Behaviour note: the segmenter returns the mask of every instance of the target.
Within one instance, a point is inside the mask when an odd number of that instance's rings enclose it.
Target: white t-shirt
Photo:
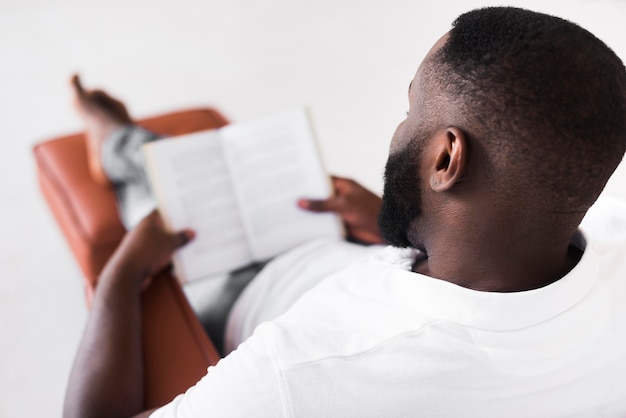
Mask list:
[[[305,294],[281,317],[258,327],[253,336],[209,371],[198,384],[155,413],[152,417],[234,416],[238,417],[413,416],[442,417],[598,417],[626,417],[626,206],[618,203],[608,209],[600,208],[590,211],[590,216],[600,215],[582,226],[588,241],[581,261],[567,276],[543,288],[517,293],[478,292],[410,271],[414,252],[389,248],[364,263],[357,263],[334,275]]]
[[[287,311],[299,297],[329,276],[354,263],[366,261],[368,257],[380,252],[383,246],[363,246],[332,238],[322,238],[301,245],[275,258],[251,281],[238,298],[232,308],[227,321],[225,333],[225,351],[229,353],[253,334],[258,325],[275,319]]]

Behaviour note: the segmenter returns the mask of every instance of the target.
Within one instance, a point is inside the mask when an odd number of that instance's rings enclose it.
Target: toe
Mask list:
[[[77,95],[83,96],[85,95],[85,91],[82,85],[80,78],[78,74],[74,74],[71,78],[71,84],[74,90]]]

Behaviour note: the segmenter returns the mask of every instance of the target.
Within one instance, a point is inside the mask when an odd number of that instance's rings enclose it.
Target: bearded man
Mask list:
[[[514,8],[486,8],[463,14],[424,58],[409,88],[410,111],[392,138],[379,223],[382,235],[391,246],[336,273],[303,294],[283,315],[258,327],[252,336],[214,367],[194,387],[157,411],[141,412],[141,350],[136,350],[140,334],[138,297],[143,281],[166,264],[173,250],[194,237],[190,231],[167,233],[154,212],[130,232],[101,275],[87,329],[68,389],[66,416],[132,416],[173,417],[228,416],[289,416],[566,417],[626,416],[626,235],[620,227],[626,215],[623,203],[593,208],[586,229],[579,226],[623,156],[626,148],[626,73],[623,63],[608,47],[587,31],[563,19]],[[359,216],[371,220],[370,208],[339,193],[343,200],[301,201],[304,209],[337,211],[348,223]]]

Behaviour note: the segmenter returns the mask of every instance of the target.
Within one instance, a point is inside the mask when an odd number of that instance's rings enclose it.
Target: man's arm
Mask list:
[[[189,230],[173,234],[166,232],[156,210],[146,217],[135,229],[128,233],[103,270],[99,278],[89,319],[74,363],[67,390],[64,408],[64,417],[117,417],[148,416],[150,411],[143,412],[143,364],[141,340],[141,314],[140,295],[147,279],[167,266],[174,250],[184,245],[193,238],[193,233]]]
[[[378,225],[378,217],[382,203],[381,198],[354,181],[346,178],[334,177],[332,179],[335,192],[333,196],[325,200],[300,199],[297,204],[303,209],[315,212],[333,212],[338,214],[345,223],[349,238],[367,244],[379,244],[383,241]]]

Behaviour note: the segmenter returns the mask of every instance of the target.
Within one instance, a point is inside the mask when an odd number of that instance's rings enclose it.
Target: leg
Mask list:
[[[143,143],[159,139],[158,135],[134,125],[123,103],[100,90],[85,90],[77,75],[72,80],[72,89],[75,106],[85,125],[89,169],[93,179],[100,184],[114,188],[116,194],[120,218],[127,229],[131,229],[148,213],[155,207],[154,198],[145,172],[142,148]]]
[[[193,309],[200,320],[205,330],[222,356],[227,355],[230,350],[225,351],[224,338],[227,319],[235,302],[246,287],[256,276],[266,264],[264,263],[254,263],[223,276],[218,276],[195,280],[184,285],[183,290]]]
[[[85,126],[87,141],[88,162],[91,175],[95,181],[103,185],[110,185],[110,181],[103,169],[101,162],[101,150],[103,142],[115,131],[133,123],[123,103],[111,97],[106,93],[100,90],[85,90],[82,85],[78,76],[74,75],[71,80],[74,105],[83,120]]]

